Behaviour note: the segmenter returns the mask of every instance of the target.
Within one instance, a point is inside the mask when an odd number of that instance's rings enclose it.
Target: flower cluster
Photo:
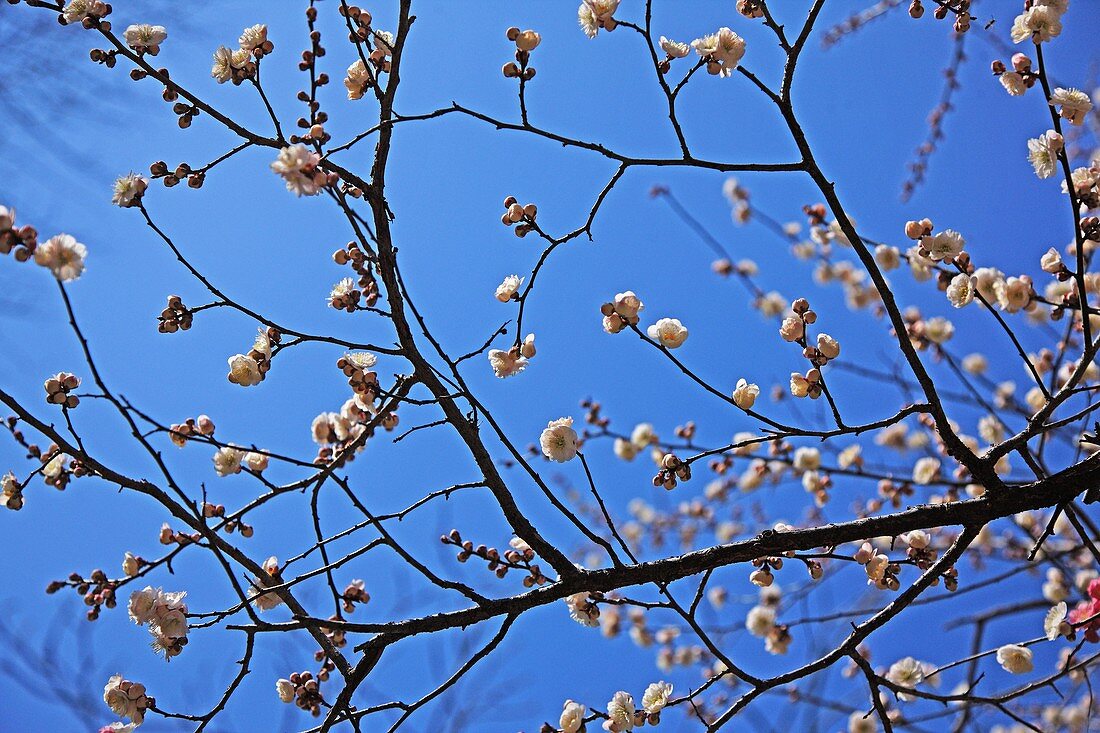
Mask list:
[[[509,62],[503,66],[502,73],[507,78],[518,78],[524,81],[528,81],[535,77],[536,71],[534,67],[529,66],[531,52],[541,43],[541,35],[533,30],[521,30],[517,27],[509,27],[506,32],[506,37],[516,45],[515,62]]]
[[[264,380],[271,367],[271,360],[274,346],[278,345],[281,339],[281,333],[275,328],[259,328],[258,333],[253,346],[247,354],[237,354],[227,359],[230,369],[227,377],[229,382],[245,387],[254,386]]]
[[[195,436],[212,437],[215,432],[215,424],[208,415],[200,415],[196,418],[189,418],[182,423],[170,425],[170,439],[176,446],[181,448],[185,446],[189,436]]]
[[[37,230],[28,224],[20,227],[15,226],[16,213],[14,209],[4,206],[0,206],[0,253],[5,255],[14,252],[14,258],[19,262],[24,262],[30,259],[34,253],[37,246]]]
[[[690,44],[705,63],[709,74],[728,78],[738,66],[745,53],[746,47],[745,40],[727,27],[722,27],[715,33],[695,40]]]
[[[186,594],[182,591],[165,593],[162,589],[148,586],[142,590],[132,592],[128,606],[129,617],[138,626],[147,626],[154,640],[152,646],[155,652],[164,654],[166,660],[179,655],[187,643],[188,624],[187,617],[187,605],[182,601]]]
[[[246,80],[255,78],[257,70],[257,62],[265,55],[273,52],[273,43],[268,39],[266,25],[258,24],[245,29],[240,36],[237,49],[231,49],[225,46],[220,47],[214,52],[211,75],[220,84],[231,80],[234,85],[239,85]]]
[[[673,686],[669,683],[662,681],[650,684],[643,693],[641,708],[637,707],[634,698],[625,691],[617,691],[607,705],[607,718],[601,726],[610,733],[620,733],[633,730],[646,724],[655,725],[660,724],[660,713],[670,702]],[[580,728],[578,722],[583,722],[584,707],[567,700],[561,721],[563,733],[576,733]]]
[[[81,380],[74,375],[66,372],[61,372],[45,380],[44,385],[47,403],[59,405],[69,409],[75,408],[79,403],[79,397],[72,392],[80,385]]]
[[[530,203],[521,206],[514,196],[507,196],[504,201],[505,212],[502,216],[501,220],[504,225],[508,227],[515,225],[515,236],[524,237],[534,229],[538,211],[536,204]]]
[[[506,350],[494,349],[489,350],[487,355],[490,366],[495,376],[499,378],[505,378],[521,373],[528,366],[528,360],[534,357],[536,353],[535,340],[534,334],[528,334],[523,341]]]
[[[644,304],[633,291],[628,291],[616,294],[612,302],[604,303],[601,307],[601,312],[603,316],[603,328],[607,333],[616,334],[628,327],[637,325],[639,321],[639,313],[645,308]]]
[[[144,720],[146,710],[155,705],[155,699],[147,695],[144,684],[127,680],[117,673],[111,677],[105,686],[103,698],[108,707],[117,715],[128,718],[136,725],[140,725]]]
[[[945,19],[951,11],[955,13],[954,32],[959,33],[966,33],[969,29],[973,18],[969,15],[970,0],[950,0],[950,2],[941,2],[935,0],[936,6],[933,12],[933,17],[939,20]],[[911,0],[908,11],[911,18],[918,19],[923,17],[925,10],[922,0]]]
[[[596,602],[601,599],[598,593],[581,592],[567,597],[563,599],[569,610],[570,618],[581,625],[588,627],[595,627],[599,624],[600,610]]]
[[[288,704],[293,702],[299,709],[308,710],[313,716],[320,716],[321,708],[325,701],[319,689],[319,681],[308,671],[303,672],[290,674],[289,679],[279,679],[276,683],[276,692],[281,701]]]
[[[655,487],[662,487],[669,491],[677,487],[677,479],[688,481],[692,476],[690,465],[671,453],[663,454],[659,464],[659,469],[651,481]]]
[[[769,653],[776,655],[786,654],[793,638],[790,633],[788,626],[777,622],[778,605],[781,599],[781,592],[778,586],[769,584],[761,587],[759,596],[760,601],[747,612],[745,620],[745,627],[752,636],[765,639],[765,650]]]
[[[584,34],[589,38],[595,38],[600,30],[613,31],[617,26],[617,22],[613,16],[620,4],[620,0],[583,0],[578,9],[578,21]]]
[[[17,511],[23,507],[24,501],[22,493],[22,486],[14,474],[9,471],[0,478],[0,500],[7,509]]]
[[[260,611],[266,611],[276,607],[283,603],[282,598],[275,592],[263,592],[266,589],[280,584],[279,575],[280,570],[278,558],[271,556],[262,565],[263,573],[250,583],[250,590],[255,593],[250,602]]]
[[[335,286],[329,296],[329,306],[352,313],[358,307],[361,299],[365,307],[374,307],[377,303],[380,295],[373,269],[373,263],[355,242],[349,242],[345,247],[335,251],[331,257],[338,266],[348,266],[357,274],[357,279],[346,278]]]
[[[1020,96],[1035,85],[1039,79],[1039,75],[1032,70],[1032,60],[1025,54],[1017,52],[1011,58],[1012,70],[1008,70],[1004,62],[998,59],[992,62],[991,67],[992,73],[996,76],[1007,93],[1012,96]]]

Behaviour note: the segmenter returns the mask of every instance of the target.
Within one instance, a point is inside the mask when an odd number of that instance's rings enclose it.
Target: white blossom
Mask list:
[[[647,328],[647,333],[649,337],[669,349],[675,349],[682,345],[688,336],[688,330],[678,319],[670,318],[663,318]]]
[[[34,260],[36,264],[48,268],[59,281],[68,282],[78,279],[84,271],[87,252],[85,245],[81,244],[72,235],[61,233],[38,245],[34,252]]]
[[[577,434],[572,427],[573,421],[572,417],[564,417],[548,423],[548,427],[540,434],[540,443],[544,456],[556,462],[565,462],[574,458],[577,454]]]
[[[1014,674],[1022,674],[1030,672],[1034,669],[1031,650],[1019,645],[1009,644],[1001,647],[997,650],[996,657],[998,663],[1008,672]]]

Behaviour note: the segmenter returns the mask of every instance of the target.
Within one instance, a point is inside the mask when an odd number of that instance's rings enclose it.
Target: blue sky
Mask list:
[[[111,181],[154,160],[203,164],[237,143],[205,115],[181,132],[156,86],[86,62],[92,34],[54,26],[46,13],[0,3],[0,22],[18,37],[0,84],[0,120],[8,140],[0,165],[0,199],[46,237],[64,230],[89,246],[88,271],[69,291],[104,376],[113,388],[167,423],[208,412],[220,438],[310,456],[309,422],[318,412],[337,409],[347,396],[336,347],[303,346],[283,354],[262,386],[244,390],[225,382],[226,357],[250,346],[255,325],[233,313],[204,313],[189,333],[158,336],[155,319],[170,292],[195,305],[205,296],[134,211],[110,207]],[[763,288],[808,297],[851,360],[882,367],[892,362],[891,338],[883,322],[845,307],[840,289],[815,286],[810,264],[793,262],[785,245],[759,225],[733,226],[719,173],[670,169],[632,169],[614,189],[594,226],[594,241],[578,240],[560,249],[542,274],[527,316],[540,350],[526,374],[497,381],[479,358],[464,373],[519,446],[535,441],[548,419],[582,414],[579,399],[596,397],[620,431],[647,420],[669,438],[675,425],[695,419],[703,444],[718,445],[753,424],[692,386],[629,335],[609,336],[600,329],[599,305],[617,292],[633,288],[646,302],[646,317],[678,316],[692,331],[681,355],[721,387],[746,376],[766,389],[802,365],[735,283],[710,274],[711,254],[649,189],[665,183],[735,256],[755,259]],[[1026,158],[1026,140],[1050,127],[1040,93],[1011,99],[989,73],[989,60],[1001,56],[974,27],[956,105],[924,186],[909,203],[897,195],[941,88],[953,42],[946,23],[910,20],[901,9],[826,51],[812,40],[799,69],[794,99],[819,161],[863,232],[901,245],[904,220],[925,217],[963,232],[978,264],[1036,273],[1038,255],[1072,236],[1056,183],[1036,181]],[[600,157],[451,116],[398,127],[388,178],[395,236],[415,301],[451,353],[471,351],[514,312],[491,297],[503,275],[529,272],[541,250],[534,238],[518,239],[498,221],[505,195],[538,203],[540,225],[557,234],[579,226],[614,167]],[[146,648],[146,635],[116,609],[89,626],[76,594],[43,595],[47,580],[102,566],[114,574],[125,550],[155,558],[162,511],[151,502],[79,480],[63,494],[35,485],[22,512],[0,514],[0,544],[9,558],[0,603],[9,630],[57,660],[60,687],[93,704],[91,719],[55,701],[0,703],[0,730],[92,730],[113,719],[96,697],[110,673],[141,680],[168,709],[208,708],[231,675],[241,641],[230,633],[196,633],[183,655],[166,665]],[[533,124],[639,156],[671,156],[678,148],[637,35],[625,30],[587,40],[576,26],[573,3],[432,2],[418,2],[397,109],[411,115],[457,102],[500,118],[516,118],[514,84],[499,73],[511,54],[505,27],[531,27],[543,34],[527,99]],[[146,200],[152,215],[197,265],[234,298],[298,329],[381,343],[393,341],[384,321],[327,309],[324,295],[344,273],[328,257],[349,235],[328,200],[295,199],[268,169],[272,152],[247,150],[213,172],[201,191],[153,185]],[[536,730],[569,696],[592,705],[665,676],[682,690],[699,683],[695,669],[663,675],[624,637],[592,648],[590,635],[556,606],[531,613],[481,670],[485,677],[412,718],[408,730]],[[302,112],[296,58],[307,34],[297,4],[231,2],[116,6],[114,23],[163,22],[171,34],[159,58],[183,84],[255,129],[267,130],[263,108],[248,87],[217,86],[208,75],[210,51],[256,21],[268,23],[276,53],[264,62],[265,86],[286,126]],[[0,261],[0,383],[45,415],[40,381],[60,369],[87,375],[54,287],[44,270]],[[695,155],[727,161],[793,161],[794,147],[773,108],[744,80],[700,76],[683,93],[680,117]],[[429,490],[477,477],[453,434],[433,429],[391,446],[379,441],[349,470],[366,502],[381,512],[401,508]],[[486,497],[473,492],[415,516],[396,531],[438,568],[491,593],[511,592],[475,566],[457,566],[433,538],[453,525],[489,544],[504,546],[509,532]],[[309,722],[273,697],[273,679],[314,665],[308,640],[264,639],[240,698],[212,731],[296,730]],[[492,631],[482,627],[439,639],[415,639],[389,651],[361,699],[425,692],[460,662],[462,651]],[[768,31],[735,15],[732,2],[658,3],[653,27],[683,41],[728,24],[749,41],[745,63],[767,82],[777,83],[782,58]],[[899,270],[892,278],[900,302],[956,321],[955,352],[991,352],[994,377],[1024,381],[1025,373],[986,313],[954,313],[944,298]],[[352,619],[404,617],[455,602],[408,581],[398,563],[374,553],[339,580],[363,577],[374,600]],[[647,461],[623,464],[596,442],[588,450],[597,480],[617,517],[635,495],[664,507],[702,494],[704,475],[669,495],[652,489]],[[1086,86],[1100,6],[1077,0],[1047,58],[1053,75],[1067,86]],[[292,556],[309,544],[308,497],[287,497],[256,515],[251,557]],[[337,141],[372,124],[372,104],[345,102],[339,80],[354,54],[338,43],[332,2],[322,2],[331,85],[322,97]],[[145,476],[153,471],[112,414],[88,403],[77,411],[91,448],[119,469]],[[906,613],[895,633],[872,641],[877,664],[908,653],[945,662],[962,635],[944,635],[935,649],[918,632],[938,624],[936,606]],[[819,201],[808,178],[795,174],[741,175],[755,205],[782,221],[801,219],[800,206]],[[187,552],[155,585],[187,590],[192,611],[227,604],[230,590],[206,557]],[[218,479],[202,446],[177,451],[165,443],[182,475],[229,507],[248,501],[258,489],[244,478]],[[895,390],[836,374],[840,406],[851,422],[879,418],[902,404]],[[732,654],[771,674],[846,632],[843,624],[797,635],[791,658],[772,658],[746,633],[730,638]],[[536,488],[513,469],[517,499],[557,543],[575,548],[579,537],[549,513]],[[775,517],[799,521],[810,500],[795,483],[741,500],[762,502]],[[795,616],[858,602],[862,589],[839,578]],[[973,12],[1005,37],[1018,2],[982,0]],[[1038,580],[969,596],[976,605],[1037,595]],[[359,519],[338,496],[324,496],[327,530],[337,531]],[[838,519],[867,486],[839,484],[826,515]],[[1035,635],[1036,619],[991,630],[991,644]],[[822,13],[822,31],[868,3],[836,0]],[[807,729],[840,730],[842,716],[824,711],[799,720]],[[345,166],[368,169],[373,143],[366,141],[341,157]],[[476,722],[447,721],[449,706],[473,699]],[[753,592],[739,567],[720,581],[735,595]],[[22,466],[18,447],[0,440],[0,468]],[[584,475],[572,464],[546,472],[579,487]],[[777,10],[790,28],[802,22],[804,1]],[[952,415],[973,435],[979,412],[962,405]],[[371,9],[379,28],[393,28],[393,3]],[[735,604],[708,621],[739,623],[747,606]],[[784,702],[779,694],[759,705],[770,719]],[[639,3],[625,0],[620,16],[637,20]],[[144,730],[185,729],[152,717]],[[404,365],[382,358],[380,375],[398,373]],[[810,421],[825,418],[817,403],[801,413]],[[435,419],[409,411],[404,427]],[[947,371],[933,366],[936,379],[955,389]],[[303,597],[324,601],[320,584]],[[1029,329],[1027,347],[1046,345]],[[768,413],[790,416],[785,402]]]

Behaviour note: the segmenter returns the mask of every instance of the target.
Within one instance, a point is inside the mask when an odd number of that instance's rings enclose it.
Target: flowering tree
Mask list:
[[[156,163],[117,179],[112,202],[140,219],[193,279],[195,296],[170,295],[157,320],[165,339],[232,311],[257,329],[251,348],[228,357],[228,382],[261,395],[287,350],[323,353],[325,375],[347,381],[342,403],[312,419],[313,455],[264,450],[248,435],[223,435],[198,394],[193,417],[164,418],[123,396],[80,324],[109,316],[80,301],[80,278],[96,247],[0,208],[0,252],[52,279],[83,361],[44,379],[45,405],[0,388],[8,432],[28,461],[3,475],[3,503],[17,512],[44,486],[86,485],[140,495],[165,512],[155,555],[125,554],[120,573],[77,570],[46,589],[82,595],[91,621],[121,604],[165,661],[188,656],[189,641],[224,633],[243,649],[235,675],[218,681],[193,673],[215,692],[201,709],[119,673],[105,682],[103,701],[121,720],[101,730],[129,730],[156,717],[211,730],[257,678],[256,663],[274,637],[307,637],[317,651],[260,685],[304,712],[294,727],[311,731],[395,729],[460,686],[532,617],[567,615],[594,639],[625,634],[657,661],[651,685],[615,692],[605,706],[580,686],[569,701],[539,699],[528,723],[545,731],[632,730],[679,716],[710,732],[748,718],[775,693],[844,715],[848,731],[970,729],[997,720],[1028,730],[1086,730],[1093,705],[1090,681],[1100,639],[1099,531],[1087,505],[1100,497],[1100,438],[1091,429],[1099,384],[1100,314],[1088,301],[1100,288],[1089,262],[1100,238],[1100,159],[1089,154],[1098,120],[1088,94],[1055,81],[1080,71],[1049,69],[1043,55],[1072,14],[1065,0],[1013,0],[1012,52],[991,65],[1001,87],[1049,119],[1020,139],[1036,176],[1062,188],[1063,210],[1042,213],[1071,243],[1062,249],[1024,243],[1032,270],[1006,276],[994,249],[967,250],[964,221],[940,228],[928,218],[899,222],[890,244],[862,232],[818,158],[794,99],[800,60],[816,35],[825,0],[785,3],[775,16],[766,0],[738,0],[730,25],[758,30],[783,58],[779,70],[757,67],[742,33],[725,26],[685,43],[660,35],[651,3],[585,0],[577,11],[584,40],[626,35],[664,100],[675,148],[648,158],[533,122],[541,33],[502,25],[503,75],[517,97],[515,113],[501,117],[456,103],[413,114],[399,113],[403,58],[418,54],[412,0],[400,0],[389,32],[365,9],[344,2],[306,3],[300,119],[288,126],[260,73],[287,44],[257,24],[214,52],[212,80],[254,90],[264,125],[240,121],[157,63],[170,34],[160,25],[120,23],[102,0],[8,0],[21,12],[50,14],[94,40],[90,60],[159,89],[183,130],[202,122],[235,138],[221,153],[203,165]],[[799,260],[812,262],[819,291],[840,286],[851,309],[869,313],[867,334],[894,353],[893,370],[848,357],[859,338],[834,338],[839,316],[814,307],[817,291],[789,298],[767,289],[754,262],[735,259],[668,186],[651,192],[718,253],[714,274],[743,282],[775,338],[765,348],[791,372],[766,407],[758,381],[692,358],[691,321],[653,312],[640,285],[590,305],[590,324],[639,347],[631,358],[667,364],[669,377],[720,405],[712,433],[732,425],[733,439],[715,439],[689,421],[666,433],[667,399],[646,395],[651,421],[620,429],[611,409],[588,397],[579,416],[544,415],[542,434],[516,435],[491,403],[493,387],[520,383],[539,367],[534,332],[554,317],[535,282],[568,245],[595,238],[602,208],[627,175],[658,168],[727,174],[796,175],[814,187],[802,222],[782,223],[755,205],[745,184],[729,177],[723,186],[736,221],[760,223]],[[455,117],[599,158],[611,172],[574,227],[558,232],[543,224],[536,204],[507,195],[500,223],[540,248],[529,270],[504,277],[494,294],[513,320],[489,333],[461,331],[469,349],[448,349],[437,324],[449,316],[417,306],[417,283],[402,273],[401,206],[392,195],[393,145],[407,126],[442,124]],[[327,306],[363,322],[371,341],[306,331],[228,293],[157,215],[152,186],[202,188],[232,157],[261,155],[292,195],[322,199],[347,233],[331,260],[345,274],[328,293]],[[699,156],[677,107],[686,91],[735,79],[771,107],[795,154],[783,159],[733,162]],[[468,474],[397,505],[363,487],[388,447],[428,431],[447,433]],[[431,669],[395,700],[377,696],[370,683],[402,647],[484,627],[487,634],[454,669]],[[877,640],[914,634],[906,620],[924,606],[972,634],[969,649],[924,648],[918,657],[871,655]],[[889,277],[921,282],[927,310],[974,310],[992,344],[989,355],[957,352],[953,322],[900,303]],[[304,495],[309,501],[304,533],[277,538],[282,554],[264,559],[250,546],[270,513]],[[382,554],[398,561],[403,585],[429,593],[413,613],[373,614],[372,596],[411,592],[370,577]],[[967,0],[934,0],[930,11],[958,41],[988,29]],[[427,509],[484,498],[496,529],[435,524]],[[144,468],[131,470],[97,447],[117,424],[144,454]],[[204,557],[210,588],[177,587],[172,562]],[[654,464],[650,483],[599,469],[598,455]],[[213,477],[247,479],[248,494],[217,502],[205,487]],[[888,1],[824,34],[827,44],[900,4]],[[870,414],[856,418],[843,388],[881,390]],[[333,139],[335,118],[367,114],[372,122],[348,139]],[[992,621],[1020,616],[1017,636],[994,638]],[[1002,604],[969,603],[983,587],[1012,593]],[[349,102],[337,104],[325,91],[338,67]],[[906,194],[922,182],[931,149],[925,146]],[[1024,389],[989,376],[1014,369],[1027,377]],[[199,475],[176,456],[198,454],[209,462]],[[911,0],[912,24],[928,24],[921,0]],[[779,503],[746,503],[764,490],[779,492]],[[111,422],[83,418],[95,406],[114,413]],[[629,480],[632,500],[620,501],[616,484]],[[524,164],[511,186],[538,172]],[[150,538],[156,527],[134,531],[134,543]],[[716,318],[703,303],[692,318]],[[932,119],[937,138],[946,102]],[[488,371],[504,381],[477,386]],[[327,65],[328,51],[352,61]],[[432,544],[453,554],[431,560]]]

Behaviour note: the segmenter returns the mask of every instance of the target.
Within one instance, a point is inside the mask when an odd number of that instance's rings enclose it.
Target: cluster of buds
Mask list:
[[[356,242],[349,242],[346,247],[335,251],[332,256],[333,261],[340,266],[346,265],[351,267],[358,277],[354,283],[359,296],[354,299],[353,309],[361,297],[369,308],[377,304],[379,297],[378,285],[373,272],[373,265]],[[347,304],[341,307],[334,304],[333,307],[347,310]]]
[[[505,210],[501,220],[504,225],[510,227],[516,225],[514,230],[516,235],[524,238],[534,227],[537,214],[537,206],[532,203],[521,206],[514,196],[508,196],[503,203]]]
[[[71,392],[80,386],[81,380],[73,374],[65,372],[61,372],[46,379],[44,383],[47,403],[59,405],[69,409],[75,408],[79,403],[79,398]]]
[[[689,464],[684,462],[672,453],[668,453],[661,459],[660,468],[651,481],[655,487],[663,487],[667,490],[671,490],[677,487],[677,479],[688,481],[691,477],[691,469]]]
[[[79,21],[85,29],[99,28],[104,31],[111,31],[111,22],[102,20],[112,13],[112,6],[100,0],[92,0],[91,2],[71,3],[65,6],[58,18],[58,22],[62,25],[68,25]]]
[[[94,569],[88,578],[84,578],[80,573],[74,572],[65,580],[56,580],[49,583],[46,589],[47,594],[54,594],[66,587],[70,587],[83,597],[84,604],[90,608],[85,615],[92,621],[98,619],[102,607],[115,608],[117,604],[115,593],[117,584],[109,579],[104,571],[100,569]]]
[[[13,252],[17,262],[26,262],[31,258],[37,246],[37,231],[33,226],[27,225],[20,227],[15,227],[15,210],[4,206],[0,206],[0,253],[5,255]]]
[[[955,592],[958,587],[958,570],[953,566],[948,569],[940,576],[943,580],[945,589],[950,592]]]
[[[276,688],[280,699],[287,704],[293,702],[299,709],[307,710],[315,717],[320,715],[324,699],[319,689],[319,682],[309,671],[291,674],[288,679],[281,679],[277,681]]]
[[[734,178],[728,178],[723,187],[723,192],[732,206],[731,216],[737,224],[745,224],[751,219],[752,209],[749,190],[743,186]]]
[[[867,509],[869,513],[877,512],[882,507],[882,501],[887,501],[895,508],[900,508],[915,491],[911,483],[906,481],[898,482],[888,479],[883,479],[878,482],[877,491],[881,499],[870,500],[867,504]]]
[[[944,20],[951,12],[955,13],[954,31],[958,33],[964,33],[968,31],[973,19],[969,12],[971,0],[935,0],[936,7],[932,15],[938,20]],[[912,0],[908,10],[911,18],[918,19],[924,15],[925,9],[921,0]]]
[[[91,61],[104,65],[108,68],[114,68],[117,63],[117,57],[118,51],[115,49],[106,49],[92,48],[89,53],[89,57]]]
[[[528,588],[543,585],[549,581],[541,572],[540,566],[532,563],[536,554],[525,542],[518,538],[510,540],[510,549],[502,555],[498,549],[489,547],[483,544],[475,545],[470,540],[464,540],[457,529],[452,529],[450,533],[441,536],[440,540],[442,544],[461,548],[456,560],[464,563],[475,556],[487,562],[487,569],[495,573],[497,578],[503,579],[511,569],[524,571],[523,585]]]
[[[194,118],[200,114],[200,110],[197,106],[183,102],[176,101],[173,105],[173,113],[177,115],[177,120],[178,126],[182,129],[186,129],[190,127]],[[200,173],[196,173],[188,177],[189,186],[193,188],[200,188],[204,180],[204,174]]]
[[[604,430],[610,425],[610,418],[606,417],[601,414],[602,404],[589,398],[586,398],[580,401],[580,407],[586,410],[585,419],[585,423]]]
[[[1081,219],[1080,223],[1083,234],[1086,239],[1095,242],[1100,242],[1100,217],[1094,216],[1089,216]],[[1077,186],[1077,190],[1079,199],[1084,205],[1090,208],[1096,208],[1100,207],[1100,188],[1096,187],[1095,182],[1090,181],[1091,185],[1083,192],[1081,186]]]
[[[764,17],[764,4],[763,0],[737,0],[736,7],[737,12],[747,18],[754,19]]]
[[[328,656],[326,650],[318,648],[314,653],[314,658],[320,665],[317,672],[317,680],[321,682],[327,682],[331,674],[336,668],[335,664]],[[330,643],[337,648],[343,648],[347,645],[346,633],[343,629],[325,626],[321,626],[320,629]],[[342,620],[340,616],[334,615],[328,618],[335,621]]]
[[[907,544],[907,556],[920,570],[927,570],[936,560],[937,554],[930,546],[931,539],[927,532],[920,530],[913,530],[904,537]]]
[[[774,575],[772,571],[782,569],[783,563],[783,557],[761,557],[753,560],[752,564],[756,569],[750,573],[749,579],[752,584],[762,588],[766,588],[771,587],[774,582]]]
[[[324,144],[330,141],[332,137],[325,129],[322,121],[311,123],[304,118],[300,118],[297,122],[298,126],[307,131],[301,135],[291,135],[290,142],[295,143],[303,142],[308,143],[317,143]],[[318,119],[324,117],[327,122],[327,113],[323,112],[317,112]],[[313,104],[318,104],[314,99]]]
[[[56,444],[52,443],[44,453],[37,445],[32,444],[28,445],[28,457],[39,459],[42,464],[41,470],[44,483],[61,491],[65,490],[72,476],[82,476],[88,473],[75,459],[71,463]]]
[[[343,603],[343,608],[345,612],[350,613],[354,612],[356,603],[365,604],[370,601],[370,596],[365,590],[364,580],[359,579],[351,581],[345,588],[340,596]]]
[[[506,32],[507,39],[516,44],[515,62],[509,62],[503,66],[502,73],[507,78],[519,78],[523,81],[529,81],[535,76],[536,72],[535,68],[529,66],[531,52],[541,43],[541,36],[533,30],[521,30],[517,27],[509,27]]]
[[[686,443],[690,444],[696,433],[696,424],[692,421],[688,421],[685,425],[677,426],[674,431],[675,435],[679,438],[683,439]]]
[[[636,326],[640,320],[639,314],[644,308],[644,304],[633,291],[628,291],[617,294],[612,302],[604,303],[600,309],[603,316],[603,328],[607,333],[615,334],[620,332],[629,326]]]
[[[199,415],[198,418],[189,418],[183,423],[170,425],[170,436],[173,443],[179,447],[183,447],[190,436],[195,436],[200,435],[206,437],[213,437],[216,428],[211,418],[206,415]]]
[[[201,534],[197,533],[189,534],[172,530],[168,524],[164,523],[159,531],[158,538],[159,543],[166,546],[174,544],[185,545],[194,542],[198,542],[201,538]]]
[[[175,333],[180,330],[189,330],[193,322],[193,314],[183,303],[181,297],[177,295],[170,295],[167,299],[167,305],[158,317],[158,332],[166,334]]]
[[[222,517],[225,515],[225,509],[224,505],[204,502],[201,508],[202,516],[207,519]]]
[[[369,404],[373,403],[380,391],[377,373],[369,368],[374,366],[376,360],[374,356],[366,352],[347,353],[336,361],[336,365],[348,379],[348,384],[352,388],[361,404]]]
[[[189,187],[196,189],[202,186],[205,179],[205,173],[201,171],[195,171],[185,162],[181,162],[174,170],[170,170],[164,161],[156,161],[150,165],[150,173],[152,178],[161,179],[164,185],[169,188],[176,186],[186,178]]]

